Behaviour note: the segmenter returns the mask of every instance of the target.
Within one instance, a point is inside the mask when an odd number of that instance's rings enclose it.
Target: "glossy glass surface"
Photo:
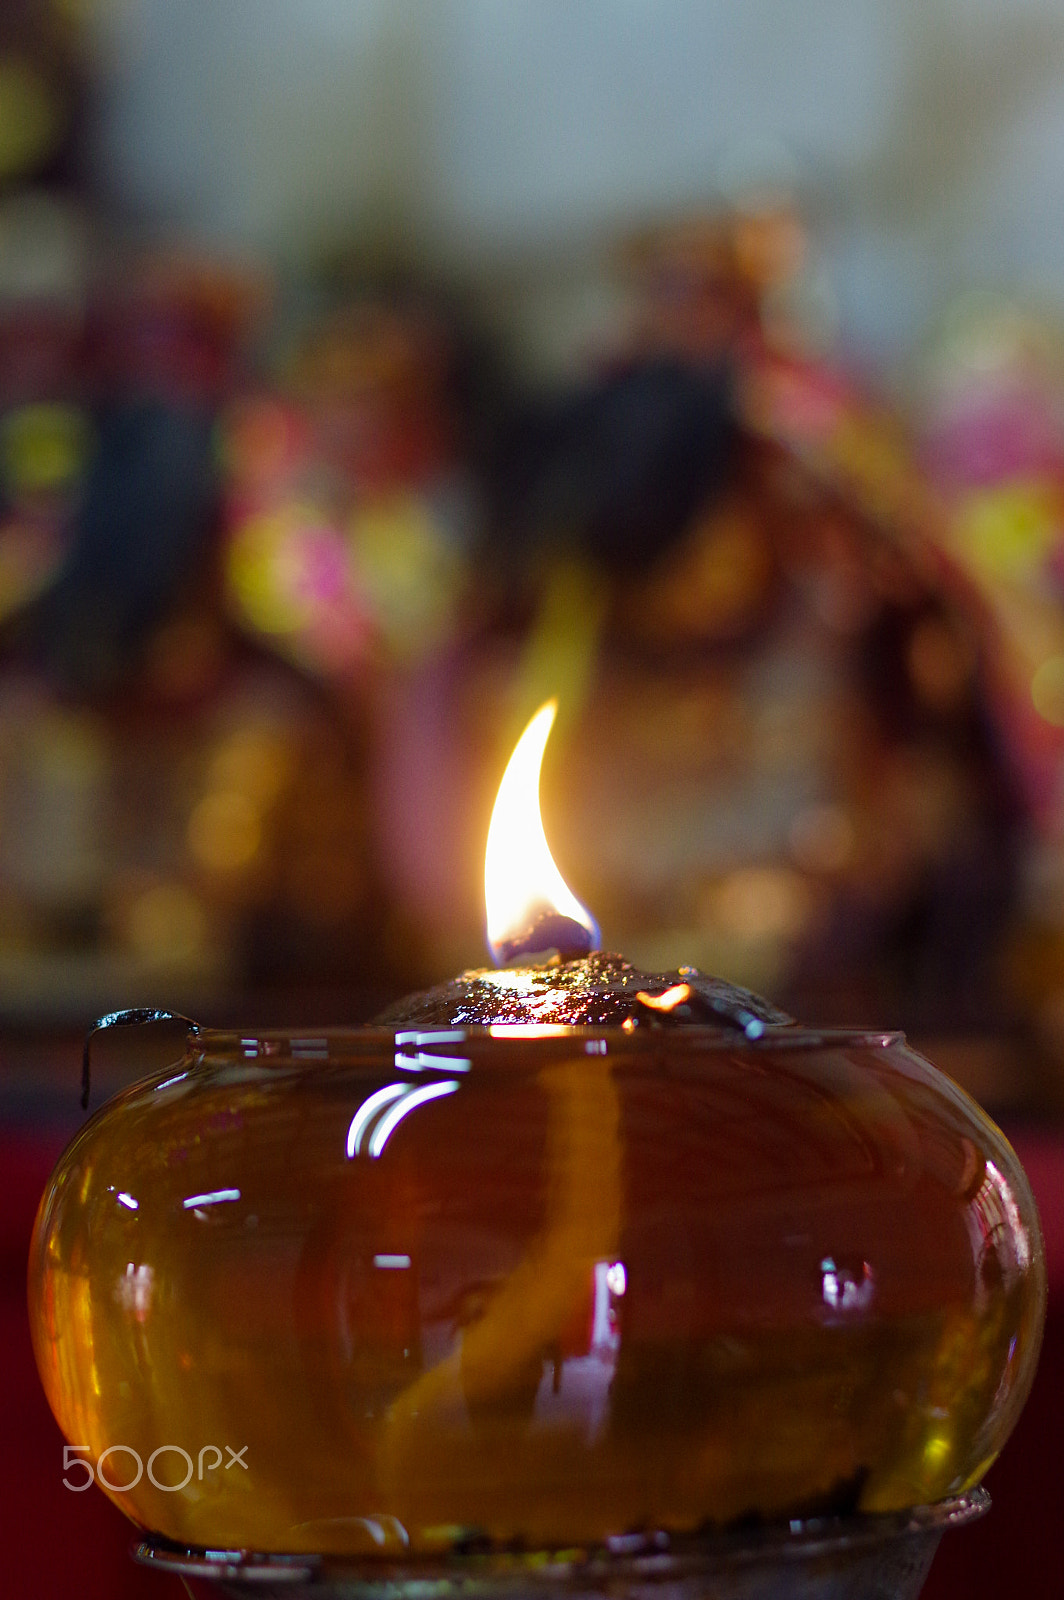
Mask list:
[[[199,1035],[180,1065],[123,1093],[95,1116],[63,1156],[41,1208],[31,1256],[30,1299],[37,1361],[64,1434],[95,1463],[118,1485],[166,1445],[132,1488],[112,1495],[138,1523],[188,1545],[383,1555],[451,1549],[474,1537],[552,1547],[646,1529],[691,1530],[747,1517],[898,1509],[930,1503],[973,1486],[1001,1447],[1031,1384],[1044,1312],[1045,1276],[1035,1203],[1002,1134],[960,1090],[893,1037],[775,1031],[754,1045],[696,1027],[661,1033],[582,1029],[361,1030],[310,1037]]]
[[[733,1533],[667,1538],[661,1534],[621,1536],[607,1545],[553,1552],[545,1562],[542,1552],[477,1549],[458,1555],[424,1556],[370,1563],[356,1557],[190,1549],[151,1535],[134,1546],[133,1559],[152,1570],[194,1580],[236,1600],[283,1594],[287,1600],[397,1600],[397,1596],[462,1594],[463,1600],[510,1600],[535,1593],[547,1600],[598,1600],[599,1596],[667,1594],[669,1600],[916,1600],[942,1536],[981,1518],[991,1506],[986,1490],[978,1488],[965,1495],[910,1512],[748,1524]]]

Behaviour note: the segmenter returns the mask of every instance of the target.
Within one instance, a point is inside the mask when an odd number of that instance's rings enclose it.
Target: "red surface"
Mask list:
[[[33,1360],[25,1307],[26,1256],[37,1201],[62,1143],[60,1137],[24,1134],[0,1139],[3,1202],[0,1211],[0,1475],[4,1541],[0,1590],[10,1600],[62,1600],[185,1600],[180,1582],[143,1571],[129,1560],[132,1527],[96,1489],[78,1495],[63,1487],[63,1440],[43,1397]],[[1063,1474],[1058,1465],[1064,1433],[1064,1137],[1036,1134],[1013,1140],[1033,1185],[1042,1214],[1050,1276],[1050,1311],[1044,1350],[1033,1394],[1009,1446],[987,1479],[995,1508],[980,1525],[946,1536],[924,1592],[926,1600],[987,1600],[1015,1596],[1028,1600],[1060,1600],[1064,1595]]]

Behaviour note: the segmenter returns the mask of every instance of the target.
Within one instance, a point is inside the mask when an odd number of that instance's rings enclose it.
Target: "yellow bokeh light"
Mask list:
[[[257,805],[269,805],[277,798],[288,780],[291,763],[291,754],[281,734],[267,728],[240,728],[222,743],[211,761],[210,776],[212,787],[219,791],[229,791],[244,794]]]
[[[128,909],[126,933],[128,942],[137,954],[149,960],[165,959],[169,961],[195,958],[202,953],[207,941],[207,924],[204,908],[189,888],[179,883],[160,883],[151,886],[139,894]]]
[[[769,865],[752,865],[733,870],[716,887],[711,898],[716,921],[728,937],[742,941],[785,940],[798,936],[807,924],[811,910],[811,895],[801,875],[785,867]]]
[[[5,481],[14,494],[49,492],[65,488],[83,471],[91,444],[89,425],[84,413],[74,406],[50,403],[38,403],[22,407],[8,414],[0,430],[0,453]]]
[[[991,581],[1003,579],[1022,580],[1034,577],[1055,549],[1059,538],[1061,507],[1059,491],[1054,483],[1035,478],[998,485],[971,493],[960,510],[955,537],[958,554],[984,578]]]
[[[66,119],[66,113],[56,89],[32,60],[24,55],[9,51],[0,56],[0,178],[7,179],[42,163],[59,142]]]
[[[351,520],[350,533],[359,586],[390,643],[399,653],[422,653],[445,634],[462,572],[461,563],[423,497],[403,493],[359,507]]]
[[[1064,728],[1064,655],[1056,655],[1045,660],[1034,673],[1031,684],[1031,698],[1037,712],[1054,727]]]
[[[193,858],[208,871],[226,873],[245,867],[254,859],[261,845],[262,829],[259,810],[245,794],[232,790],[215,790],[202,797],[189,818],[187,833],[188,845]]]

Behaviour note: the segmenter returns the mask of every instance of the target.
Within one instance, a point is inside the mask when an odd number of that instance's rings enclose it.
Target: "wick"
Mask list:
[[[544,909],[536,913],[527,928],[491,947],[497,966],[508,966],[518,963],[548,965],[579,959],[588,955],[596,946],[595,935],[580,923],[555,911]]]

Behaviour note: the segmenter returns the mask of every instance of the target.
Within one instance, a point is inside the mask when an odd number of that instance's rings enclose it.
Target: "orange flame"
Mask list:
[[[539,803],[539,779],[545,747],[557,712],[557,702],[551,699],[538,710],[519,739],[502,778],[489,827],[485,859],[485,896],[488,940],[495,961],[507,959],[506,952],[530,928],[545,917],[563,918],[585,930],[590,948],[597,948],[599,936],[595,921],[565,883],[551,855],[543,829]]]

